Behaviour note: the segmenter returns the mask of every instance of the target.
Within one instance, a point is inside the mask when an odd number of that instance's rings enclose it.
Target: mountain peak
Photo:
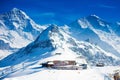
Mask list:
[[[17,11],[21,11],[21,10],[17,8],[12,8],[14,9],[10,10],[16,12]]]
[[[117,22],[118,25],[120,25],[120,22]]]
[[[86,19],[92,21],[90,20],[95,20],[95,21],[99,20],[103,21],[99,16],[95,15],[88,15],[90,16],[86,17]]]
[[[50,38],[50,34],[54,33],[58,33],[59,31],[57,26],[55,25],[50,25],[49,27],[40,34],[36,40],[37,42],[42,41],[48,40]],[[46,36],[46,37],[45,38],[45,36]]]
[[[21,10],[17,8],[13,8],[13,9],[0,15],[0,21],[1,19],[4,23],[4,25],[6,25],[8,29],[12,30],[13,29],[21,29],[27,32],[30,31],[32,31],[32,26],[36,24],[34,22],[31,18],[30,19],[28,15],[27,17],[27,14]],[[5,23],[4,21],[5,19]]]
[[[104,22],[101,18],[96,15],[89,15],[89,16],[77,19],[77,20],[73,22],[68,26],[74,26],[76,28],[88,28],[89,27],[88,22],[92,23],[96,23],[96,24],[100,22],[100,21],[103,22]]]
[[[14,8],[12,9],[5,14],[14,14],[12,15],[16,14],[14,15],[22,14],[22,16],[24,12],[21,10],[17,8]]]
[[[52,32],[57,32],[58,30],[58,26],[53,24],[49,26],[48,30],[50,30]]]
[[[18,15],[23,16],[26,18],[29,19],[29,15],[28,17],[27,14],[23,11],[17,8],[13,8],[10,12],[15,15],[20,16]],[[8,13],[9,13],[9,12],[8,11]]]
[[[23,11],[17,8],[13,8],[13,9],[9,11],[2,14],[0,14],[0,20],[4,20],[4,19],[9,21],[12,22],[17,20],[17,21],[21,20],[30,19],[28,15],[27,17],[27,14]],[[23,21],[22,20],[22,22],[23,22]]]
[[[100,19],[100,17],[94,14],[93,14],[88,17],[92,17]]]

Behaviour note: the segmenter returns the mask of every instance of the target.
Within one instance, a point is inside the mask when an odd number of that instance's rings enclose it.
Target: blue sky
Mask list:
[[[111,22],[120,21],[120,0],[1,0],[0,3],[0,13],[2,13],[10,10],[15,7],[20,9],[24,11],[36,22],[40,24],[47,24],[51,23],[60,24],[68,24],[77,19],[83,17],[88,16],[92,14],[94,14],[98,16],[107,21]]]

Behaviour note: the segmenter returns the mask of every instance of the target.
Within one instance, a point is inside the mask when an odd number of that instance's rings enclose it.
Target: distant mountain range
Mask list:
[[[0,67],[4,67],[17,64],[28,61],[32,62],[33,61],[39,61],[45,59],[53,58],[57,58],[55,54],[57,53],[61,53],[61,58],[75,58],[79,56],[81,56],[85,57],[88,62],[92,65],[95,65],[96,62],[104,62],[106,66],[107,65],[115,65],[119,64],[120,56],[120,35],[119,30],[120,26],[119,22],[117,23],[109,23],[103,20],[97,16],[95,15],[91,15],[87,17],[79,19],[75,21],[70,24],[63,26],[52,25],[48,26],[42,26],[37,24],[31,19],[22,11],[18,9],[14,8],[13,10],[4,14],[0,15],[0,44],[4,47],[0,46],[1,51],[8,50],[10,50],[18,48],[19,50],[13,53],[12,53],[8,56],[0,61]]]

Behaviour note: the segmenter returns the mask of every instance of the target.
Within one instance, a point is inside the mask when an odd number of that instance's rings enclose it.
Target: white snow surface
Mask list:
[[[62,70],[46,69],[42,69],[38,68],[34,69],[34,65],[33,68],[29,68],[25,70],[20,70],[14,73],[3,79],[4,80],[41,80],[39,79],[45,80],[49,80],[47,79],[52,80],[81,80],[79,79],[84,80],[89,80],[87,79],[94,80],[113,80],[113,77],[112,77],[114,73],[116,70],[120,70],[120,68],[116,66],[117,67],[112,66],[104,67],[95,67],[84,70]]]
[[[96,72],[91,70],[86,70],[76,71],[72,70],[74,71],[66,70],[67,71],[63,70],[43,70],[43,71],[32,74],[27,75],[19,77],[7,78],[3,80],[41,80],[39,79],[45,80],[49,80],[47,79],[52,80],[80,80],[78,79],[86,80],[90,79],[91,80],[105,80],[103,75],[100,75],[100,74]]]

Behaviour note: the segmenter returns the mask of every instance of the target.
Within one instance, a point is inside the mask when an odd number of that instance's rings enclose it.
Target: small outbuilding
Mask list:
[[[114,74],[114,80],[120,80],[120,73],[118,72]]]
[[[104,67],[104,63],[100,62],[95,65],[98,67]]]

